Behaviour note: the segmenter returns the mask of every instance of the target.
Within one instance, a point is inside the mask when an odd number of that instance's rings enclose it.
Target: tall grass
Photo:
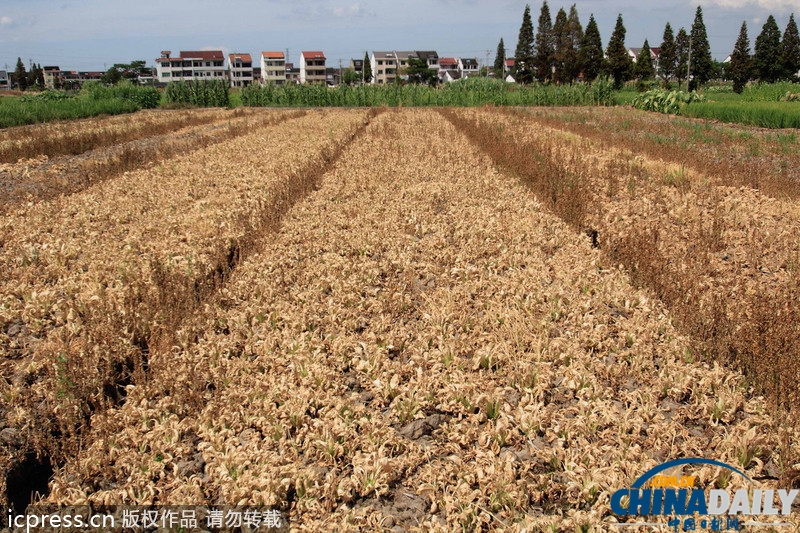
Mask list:
[[[800,84],[787,82],[780,82],[772,84],[755,84],[746,88],[742,94],[742,100],[748,102],[778,102],[786,98],[787,93],[792,94],[796,94],[800,93]]]
[[[290,106],[315,107],[424,107],[431,106],[458,107],[492,105],[501,106],[552,106],[611,105],[613,101],[611,86],[607,81],[599,81],[591,85],[553,86],[546,85],[522,86],[484,78],[472,78],[434,88],[420,85],[376,85],[328,87],[323,85],[250,86],[243,89],[241,95],[243,105],[257,107]]]
[[[0,99],[0,128],[47,122],[58,120],[67,120],[83,118],[105,114],[110,115],[134,112],[140,109],[137,103],[123,98],[114,98],[103,100],[94,100],[84,96],[59,99],[52,99],[44,98],[38,99],[5,97]]]
[[[115,87],[106,87],[98,83],[90,83],[78,94],[56,91],[46,91],[37,95],[23,96],[18,98],[8,97],[0,98],[0,128],[29,124],[49,122],[55,120],[69,120],[107,114],[111,115],[135,112],[139,110],[159,107],[160,95],[156,88],[137,86],[125,83]]]
[[[699,103],[683,108],[682,115],[696,118],[712,119],[728,123],[737,123],[772,129],[785,128],[800,128],[800,103],[796,102],[762,101],[741,101],[735,102]]]

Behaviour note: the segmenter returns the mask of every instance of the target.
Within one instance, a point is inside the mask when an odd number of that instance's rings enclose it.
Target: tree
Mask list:
[[[800,72],[800,35],[798,35],[798,27],[794,19],[794,15],[792,13],[783,36],[783,40],[781,50],[781,59],[783,70],[783,76],[790,80],[795,80]]]
[[[751,79],[752,71],[752,64],[751,53],[746,21],[744,21],[741,27],[739,35],[735,44],[727,74],[733,81],[733,90],[738,94],[742,93],[747,82]]]
[[[646,39],[643,45],[643,47],[637,58],[635,69],[637,79],[644,81],[653,79],[655,76],[655,71],[652,60],[651,51],[648,40]]]
[[[534,78],[534,58],[533,45],[534,39],[532,21],[530,14],[530,6],[526,5],[523,16],[523,20],[520,28],[517,46],[515,53],[515,70],[514,75],[515,79],[518,83],[527,84],[532,82]]]
[[[121,71],[115,64],[105,72],[101,78],[101,82],[108,85],[115,85],[121,81],[123,77]]]
[[[554,68],[553,73],[553,80],[557,83],[570,83],[569,75],[566,71],[566,65],[567,57],[572,45],[571,38],[569,33],[567,15],[565,10],[562,8],[558,11],[553,28],[553,41],[555,46],[554,50],[553,61]]]
[[[602,41],[597,24],[592,14],[582,39],[578,55],[578,62],[580,69],[583,73],[585,81],[592,82],[599,76],[603,66],[603,56]]]
[[[688,34],[683,27],[681,28],[676,37],[676,65],[675,76],[678,82],[679,88],[683,80],[687,79],[690,51],[689,53],[690,39]]]
[[[691,90],[695,89],[707,83],[711,77],[713,67],[713,63],[706,29],[703,20],[702,7],[698,5],[690,36],[690,52],[691,56],[690,63],[691,78],[689,88]]]
[[[493,68],[494,76],[499,79],[503,79],[504,77],[506,56],[504,42],[502,37],[498,44],[494,63]]]
[[[579,58],[579,52],[583,37],[583,28],[581,24],[575,3],[570,8],[567,24],[570,45],[567,50],[564,60],[564,69],[570,83],[577,79],[581,72],[581,68]]]
[[[44,89],[45,85],[44,80],[44,72],[40,64],[32,63],[30,71],[27,74],[27,87],[32,88],[36,90],[40,90]]]
[[[19,90],[24,91],[27,87],[27,73],[24,64],[19,56],[14,73],[14,79],[16,83]]]
[[[535,41],[534,56],[535,74],[537,79],[542,82],[547,82],[552,79],[555,56],[555,39],[551,14],[546,0],[543,3],[538,21],[537,31]]]
[[[373,75],[369,56],[367,52],[365,52],[363,67],[363,83],[371,83],[373,79]]]
[[[342,70],[342,78],[341,83],[350,86],[355,85],[361,81],[361,77],[353,68],[349,67]]]
[[[771,14],[762,28],[762,31],[757,38],[755,44],[755,52],[753,62],[757,75],[762,82],[769,83],[773,83],[782,77],[783,65],[781,59],[781,36],[779,28],[774,18]]]
[[[630,79],[632,62],[625,46],[625,40],[626,30],[623,23],[623,19],[621,14],[619,14],[606,52],[607,60],[607,67],[609,74],[614,78],[614,87],[619,90],[629,78]]]
[[[425,59],[416,57],[409,57],[408,61],[408,65],[406,69],[406,73],[408,77],[408,83],[417,84],[425,84],[433,86],[438,82],[438,73],[436,70],[429,68]]]
[[[673,76],[675,72],[677,63],[675,38],[673,29],[668,21],[664,30],[659,56],[659,74],[669,86],[669,81]]]

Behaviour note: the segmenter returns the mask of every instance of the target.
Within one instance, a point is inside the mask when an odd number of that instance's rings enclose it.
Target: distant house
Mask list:
[[[364,59],[350,59],[349,67],[354,73],[359,81],[363,81],[364,69]]]
[[[262,51],[261,56],[261,62],[262,84],[284,85],[287,81],[286,68],[286,64],[284,52],[276,51]]]
[[[437,51],[417,51],[416,53],[417,57],[426,61],[428,68],[433,69],[437,71],[439,70],[439,59]]]
[[[441,82],[448,83],[461,78],[460,72],[458,68],[458,62],[457,58],[443,57],[438,60],[439,68],[439,77]]]
[[[458,58],[458,69],[460,72],[462,78],[474,77],[479,75],[479,67],[478,62],[476,58]]]
[[[8,72],[4,70],[0,70],[0,90],[10,89],[10,81],[9,77]]]
[[[61,71],[60,67],[56,66],[44,66],[43,69],[43,73],[45,88],[53,90],[61,86]]]
[[[656,72],[658,72],[659,68],[659,64],[660,48],[650,48],[651,61]],[[628,54],[631,59],[633,63],[637,63],[639,56],[644,48],[628,48]]]
[[[326,82],[328,86],[337,86],[341,84],[341,68],[326,67]]]
[[[286,84],[300,84],[300,71],[299,67],[294,67],[294,63],[286,63]]]
[[[515,59],[506,59],[504,65],[504,78],[506,82],[515,83],[516,81],[513,75],[514,70],[515,66]]]
[[[300,83],[304,84],[309,83],[327,83],[326,66],[326,59],[323,52],[319,51],[304,51],[300,53],[299,79]]]
[[[370,59],[373,78],[372,83],[377,84],[389,84],[394,83],[397,73],[397,59],[394,51],[373,51]]]
[[[407,75],[406,70],[409,64],[409,60],[412,58],[417,58],[417,52],[413,51],[395,51],[394,53],[397,60],[398,70],[397,74],[402,80],[407,80],[408,76]]]
[[[225,78],[225,60],[223,52],[219,50],[193,51],[181,51],[178,57],[173,57],[170,50],[161,51],[161,57],[156,59],[157,82],[162,83],[167,83],[171,81],[205,81]]]
[[[398,76],[402,79],[407,79],[406,68],[408,67],[410,59],[423,59],[429,68],[440,71],[439,58],[437,51],[395,51],[373,51],[370,60],[373,77],[372,83],[379,84],[389,84],[393,83],[397,80]]]
[[[249,86],[253,81],[253,64],[251,54],[231,53],[228,57],[228,71],[230,86],[239,88]]]

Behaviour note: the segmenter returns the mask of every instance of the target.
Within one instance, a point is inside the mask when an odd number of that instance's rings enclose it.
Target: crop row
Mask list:
[[[97,148],[117,144],[150,136],[168,133],[190,126],[196,126],[233,118],[245,114],[242,110],[236,112],[220,109],[177,111],[143,111],[133,115],[85,119],[79,122],[58,122],[41,125],[24,126],[0,130],[0,162],[14,162],[43,155],[50,157],[61,155],[75,155]]]
[[[62,194],[70,194],[127,171],[154,165],[178,154],[189,152],[237,137],[258,129],[303,115],[306,111],[298,110],[292,112],[284,111],[235,113],[229,114],[227,120],[220,118],[206,125],[192,125],[164,134],[156,134],[105,147],[99,147],[76,156],[48,157],[44,155],[10,164],[0,165],[0,175],[3,179],[0,196],[3,200],[0,212],[5,212],[21,201],[50,198]],[[143,132],[134,132],[135,136]]]
[[[655,159],[686,166],[702,175],[724,177],[726,185],[753,188],[771,196],[796,198],[800,197],[800,145],[795,131],[776,132],[718,124],[692,119],[662,116],[630,109],[616,108],[567,109],[526,110],[531,120],[554,129],[568,131],[607,146],[623,149]]]
[[[762,399],[749,397],[743,377],[722,367],[690,359],[694,341],[676,332],[662,303],[631,287],[625,271],[609,265],[590,240],[560,220],[510,173],[499,171],[466,137],[433,110],[404,110],[380,114],[323,178],[318,189],[288,212],[281,229],[256,253],[242,260],[213,300],[178,325],[178,342],[150,349],[148,380],[128,388],[127,402],[94,418],[87,445],[55,475],[48,502],[63,504],[185,504],[276,506],[289,514],[294,528],[307,531],[420,530],[536,530],[551,525],[551,531],[614,531],[609,495],[661,461],[684,455],[708,457],[740,466],[755,480],[779,469],[780,458],[799,451],[796,429],[782,428]],[[699,471],[702,483],[724,482],[714,468]],[[389,147],[400,156],[364,159]]]
[[[800,292],[800,207],[796,202],[776,200],[744,187],[728,187],[723,176],[698,174],[684,166],[666,163],[544,127],[525,113],[452,113],[452,118],[499,163],[523,177],[543,199],[547,205],[575,227],[590,234],[609,260],[625,264],[636,282],[646,287],[669,306],[674,319],[698,342],[694,356],[736,365],[746,371],[752,384],[769,395],[772,401],[797,410],[800,405],[796,384],[800,376],[799,358],[800,332],[797,301]]]
[[[20,456],[34,449],[59,464],[81,446],[81,429],[89,425],[92,415],[125,400],[126,386],[146,379],[151,346],[171,346],[176,334],[175,327],[185,315],[194,311],[224,280],[240,259],[251,253],[255,236],[275,226],[285,210],[313,186],[317,175],[363,124],[366,111],[343,113],[306,113],[296,118],[161,163],[151,168],[129,172],[60,199],[18,206],[0,219],[0,268],[5,274],[0,285],[0,316],[3,360],[2,409],[21,446],[4,448],[4,455]],[[3,460],[5,469],[13,468],[14,460]],[[7,498],[13,497],[14,488],[6,486]]]

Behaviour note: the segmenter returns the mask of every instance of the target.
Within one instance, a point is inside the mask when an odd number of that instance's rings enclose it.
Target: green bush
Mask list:
[[[82,91],[92,100],[102,100],[121,99],[133,102],[137,105],[139,109],[152,109],[158,107],[161,99],[160,94],[156,88],[149,86],[136,85],[129,82],[123,82],[117,85],[111,86],[106,86],[96,81],[85,84]]]
[[[706,102],[706,97],[694,92],[688,93],[681,91],[669,91],[661,89],[655,89],[639,95],[633,99],[631,105],[638,109],[668,114],[680,114],[685,106],[691,103],[698,102]]]

